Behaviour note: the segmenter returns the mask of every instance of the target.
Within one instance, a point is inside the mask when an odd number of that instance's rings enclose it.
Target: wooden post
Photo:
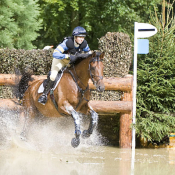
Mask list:
[[[121,112],[120,115],[120,125],[119,142],[119,146],[122,148],[132,148],[132,131],[131,127],[132,121],[132,110],[126,113]],[[132,88],[131,89],[131,90],[127,91],[125,91],[123,96],[122,101],[126,101],[131,102],[133,101],[132,96],[133,96],[132,93],[134,92],[132,92]],[[124,77],[126,78],[130,78],[133,83],[133,80],[132,75],[128,75]],[[131,82],[131,87],[134,87],[133,86]],[[133,106],[133,103],[132,104]]]
[[[120,114],[120,125],[119,142],[119,146],[122,148],[131,148],[132,144],[132,132],[131,128],[132,120],[132,110],[131,112],[123,113]],[[132,91],[128,92],[125,92],[123,96],[122,101],[132,101]]]

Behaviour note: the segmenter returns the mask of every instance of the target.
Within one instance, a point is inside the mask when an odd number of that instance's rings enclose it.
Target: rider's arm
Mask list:
[[[66,43],[67,39],[65,40],[60,44],[58,45],[56,49],[55,49],[53,53],[53,57],[57,59],[64,59],[69,57],[69,55],[68,54],[64,54],[64,52],[68,50],[67,45],[66,47]]]
[[[87,43],[87,45],[84,49],[83,47],[83,51],[90,54],[91,52],[89,47]]]

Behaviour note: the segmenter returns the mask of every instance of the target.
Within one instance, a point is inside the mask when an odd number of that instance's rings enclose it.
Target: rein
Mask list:
[[[95,85],[101,80],[103,79],[103,76],[101,76],[93,75],[91,71],[96,69],[96,67],[91,67],[90,63],[93,62],[97,61],[97,62],[101,61],[99,58],[99,56],[94,57],[89,63],[89,66],[90,76],[93,83]],[[95,82],[94,79],[94,77],[99,77],[98,81]]]
[[[79,86],[77,81],[74,75],[71,70],[68,70],[72,77],[77,86],[78,89],[81,94],[81,98],[78,103],[75,109],[77,109],[80,104],[81,103],[83,99],[87,101],[88,102],[90,101],[84,97],[86,91],[89,90],[89,83],[87,86],[85,90],[84,90]],[[81,83],[84,87],[84,85],[81,81],[77,75],[77,73],[76,73],[74,65],[73,64],[74,71],[78,80],[80,80]]]
[[[84,90],[79,86],[77,81],[74,75],[71,70],[68,70],[68,71],[71,75],[76,84],[79,91],[82,95],[83,97],[84,95],[84,93],[89,89],[89,85],[88,84],[85,90]],[[73,64],[74,71],[78,80],[80,80],[81,84],[84,86],[85,86],[81,81],[77,75],[75,69],[75,68]]]

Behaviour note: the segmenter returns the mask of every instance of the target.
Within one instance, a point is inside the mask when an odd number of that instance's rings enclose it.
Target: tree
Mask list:
[[[0,43],[0,47],[2,48],[6,47],[11,48],[15,48],[30,49],[34,48],[32,41],[35,40],[38,35],[36,32],[40,29],[41,21],[42,20],[38,20],[39,12],[39,7],[36,3],[38,2],[34,0],[1,0],[0,4],[1,8],[0,15],[0,39],[1,37]]]
[[[57,45],[63,38],[63,37],[71,35],[73,28],[79,25],[86,28],[88,32],[87,39],[91,49],[98,49],[98,39],[105,35],[108,32],[124,32],[130,34],[132,37],[134,25],[134,21],[143,22],[147,21],[149,16],[149,10],[153,9],[153,5],[155,5],[162,0],[149,0],[145,1],[131,0],[126,1],[120,0],[90,0],[86,1],[82,0],[71,0],[73,1],[65,0],[39,0],[39,3],[42,10],[41,15],[42,20],[43,18],[43,29],[39,31],[41,35],[37,39],[36,44],[41,48],[45,45]]]
[[[163,0],[161,14],[158,13],[158,8],[155,7],[155,14],[152,13],[150,23],[156,27],[158,31],[156,35],[150,38],[150,54],[139,57],[138,62],[138,82],[137,105],[137,122],[136,126],[138,134],[147,139],[151,141],[160,141],[162,138],[170,133],[175,131],[175,118],[174,113],[175,105],[174,101],[175,97],[175,17],[173,13],[173,4],[167,3]]]

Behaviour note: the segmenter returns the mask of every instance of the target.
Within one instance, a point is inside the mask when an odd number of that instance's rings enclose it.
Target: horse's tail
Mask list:
[[[16,93],[15,91],[16,98],[18,98],[20,100],[23,98],[24,94],[25,93],[29,86],[29,81],[30,81],[34,80],[31,78],[33,71],[31,71],[31,70],[27,68],[27,69],[24,70],[22,74],[22,76],[19,82],[16,86],[16,91],[15,89]]]

